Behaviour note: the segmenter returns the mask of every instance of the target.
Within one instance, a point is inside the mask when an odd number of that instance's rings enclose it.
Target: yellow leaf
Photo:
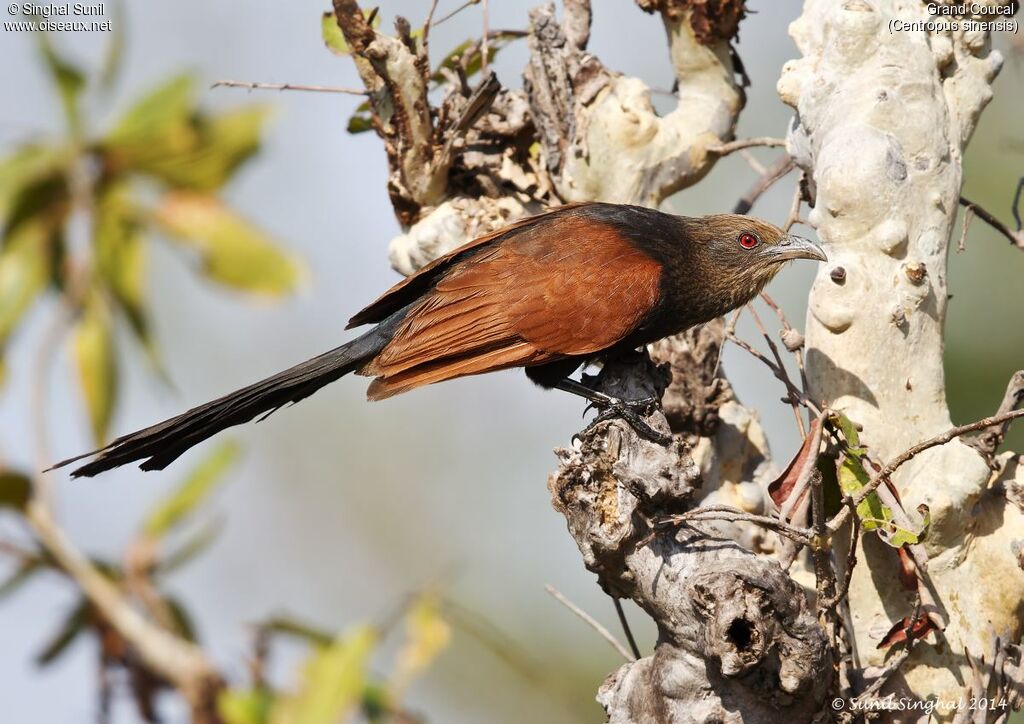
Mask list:
[[[100,294],[92,293],[73,332],[73,352],[95,442],[99,446],[105,442],[117,391],[117,368],[110,314]]]
[[[322,13],[321,24],[321,32],[322,38],[327,48],[333,53],[337,55],[346,55],[350,54],[351,50],[340,28],[332,11],[326,11]]]
[[[406,641],[397,658],[393,681],[396,701],[415,676],[423,672],[448,645],[451,638],[451,626],[441,617],[439,601],[435,595],[423,595],[413,604],[406,617]]]
[[[164,196],[154,213],[154,219],[165,232],[198,252],[206,275],[216,282],[241,290],[276,295],[292,291],[299,284],[302,268],[295,258],[279,250],[265,234],[227,208],[216,197],[185,192],[175,192]]]
[[[234,441],[226,441],[213,450],[171,495],[166,499],[148,516],[144,525],[145,534],[153,538],[159,538],[192,512],[198,505],[202,503],[220,480],[225,472],[238,459],[239,447]]]
[[[294,696],[278,699],[271,716],[272,724],[334,724],[345,719],[359,702],[366,684],[366,669],[369,658],[377,642],[377,633],[372,627],[363,626],[337,639],[328,646],[317,650],[305,664],[302,682],[298,691]]]
[[[268,721],[269,712],[273,701],[272,694],[265,690],[256,689],[242,690],[224,690],[217,698],[217,711],[226,724],[263,724]]]
[[[40,220],[33,219],[19,225],[5,241],[0,256],[0,350],[2,350],[24,313],[46,285],[49,276],[50,234],[48,226]]]
[[[135,333],[148,345],[149,341],[144,305],[146,258],[142,224],[126,184],[115,184],[104,189],[97,200],[93,236],[98,271],[128,318]]]

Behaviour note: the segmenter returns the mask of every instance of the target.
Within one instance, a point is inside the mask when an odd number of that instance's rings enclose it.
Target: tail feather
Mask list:
[[[357,369],[374,356],[387,344],[400,315],[396,314],[357,339],[253,384],[191,409],[173,418],[116,439],[101,449],[65,460],[53,466],[51,470],[94,455],[95,459],[71,472],[72,477],[88,477],[142,459],[141,470],[158,470],[164,468],[192,447],[223,430],[249,421],[261,414],[265,417],[286,404],[298,402],[328,384]]]

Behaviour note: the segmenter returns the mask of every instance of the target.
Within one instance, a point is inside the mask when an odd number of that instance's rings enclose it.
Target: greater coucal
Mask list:
[[[300,400],[350,372],[375,378],[368,387],[368,398],[375,401],[427,384],[463,376],[522,366],[530,379],[543,387],[563,389],[584,396],[599,407],[612,408],[642,430],[646,427],[624,402],[597,393],[568,377],[584,363],[626,352],[716,318],[752,300],[789,259],[826,259],[820,247],[766,222],[740,215],[723,214],[696,218],[671,215],[643,207],[602,203],[571,204],[513,223],[459,247],[392,287],[349,321],[348,328],[372,323],[376,325],[350,342],[279,373],[155,425],[118,438],[100,450],[63,461],[55,468],[94,454],[95,459],[73,471],[72,476],[90,476],[139,459],[143,470],[162,469],[190,448],[221,431]]]

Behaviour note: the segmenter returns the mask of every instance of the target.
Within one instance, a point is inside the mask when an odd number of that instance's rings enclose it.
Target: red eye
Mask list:
[[[750,233],[744,233],[739,236],[739,243],[742,248],[747,249],[752,249],[758,245],[758,240],[756,236]]]

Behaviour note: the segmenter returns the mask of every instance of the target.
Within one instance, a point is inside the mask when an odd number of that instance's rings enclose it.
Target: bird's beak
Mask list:
[[[794,235],[786,235],[777,244],[764,247],[764,253],[771,262],[782,262],[797,259],[809,259],[821,261],[828,261],[825,253],[820,246],[805,238]]]

